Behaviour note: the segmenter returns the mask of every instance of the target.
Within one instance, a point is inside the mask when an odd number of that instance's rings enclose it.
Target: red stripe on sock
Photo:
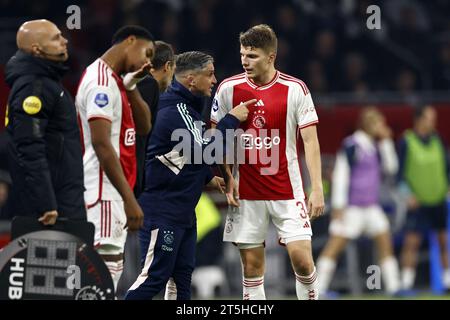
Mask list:
[[[310,284],[314,282],[317,278],[317,274],[315,271],[314,274],[308,277],[303,277],[296,274],[296,279],[300,282],[304,284]]]

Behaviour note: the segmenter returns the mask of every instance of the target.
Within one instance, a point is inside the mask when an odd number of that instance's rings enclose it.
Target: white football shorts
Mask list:
[[[223,241],[242,244],[249,243],[263,243],[266,239],[268,228],[270,218],[271,219],[278,233],[280,239],[280,243],[287,243],[297,240],[311,240],[312,231],[306,206],[304,200],[240,200],[240,208],[229,208],[225,224]]]
[[[124,208],[124,204],[123,201],[112,200],[110,201],[101,200],[96,204],[87,210],[87,217],[88,221],[94,223],[95,229],[94,247],[106,245],[111,245],[121,249],[121,252],[123,252],[127,235],[127,231],[125,227],[127,220]]]
[[[372,205],[374,206],[364,207],[350,206],[345,209],[341,218],[332,220],[329,226],[329,230],[330,234],[350,239],[354,239],[359,237],[364,234],[369,237],[373,237],[385,232],[389,231],[389,222],[381,207],[377,205]]]

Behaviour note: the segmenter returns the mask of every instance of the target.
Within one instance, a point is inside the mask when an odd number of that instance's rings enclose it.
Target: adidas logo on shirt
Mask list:
[[[256,103],[255,106],[262,106],[260,107],[264,106],[264,104],[262,100],[263,99],[259,99]]]

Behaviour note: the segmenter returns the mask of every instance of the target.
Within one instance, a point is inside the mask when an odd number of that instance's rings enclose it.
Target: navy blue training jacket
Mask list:
[[[189,227],[195,223],[195,209],[204,187],[213,177],[210,164],[198,163],[199,156],[210,143],[214,142],[214,138],[210,139],[204,138],[205,125],[202,121],[201,113],[205,98],[195,96],[180,83],[174,80],[168,90],[160,96],[157,116],[148,145],[146,157],[146,173],[145,190],[138,199],[144,212],[146,221],[165,223],[174,223],[178,226]],[[226,129],[237,129],[240,123],[236,117],[228,114],[218,123],[216,128],[223,133],[224,138]],[[184,129],[178,132],[186,135],[187,140],[183,138],[171,142],[172,135],[176,129]],[[181,142],[187,143],[188,148],[181,149],[176,147]],[[197,155],[197,163],[192,161]]]

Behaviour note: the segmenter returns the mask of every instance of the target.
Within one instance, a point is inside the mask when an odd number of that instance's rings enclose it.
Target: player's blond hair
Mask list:
[[[244,47],[260,48],[267,52],[267,53],[272,52],[277,53],[277,37],[273,29],[269,25],[263,24],[258,25],[254,26],[239,35],[240,44]]]
[[[366,106],[368,107],[364,107],[360,113],[358,121],[358,128],[362,130],[367,131],[367,128],[376,120],[381,119],[379,118],[384,119],[384,115],[374,106]]]

